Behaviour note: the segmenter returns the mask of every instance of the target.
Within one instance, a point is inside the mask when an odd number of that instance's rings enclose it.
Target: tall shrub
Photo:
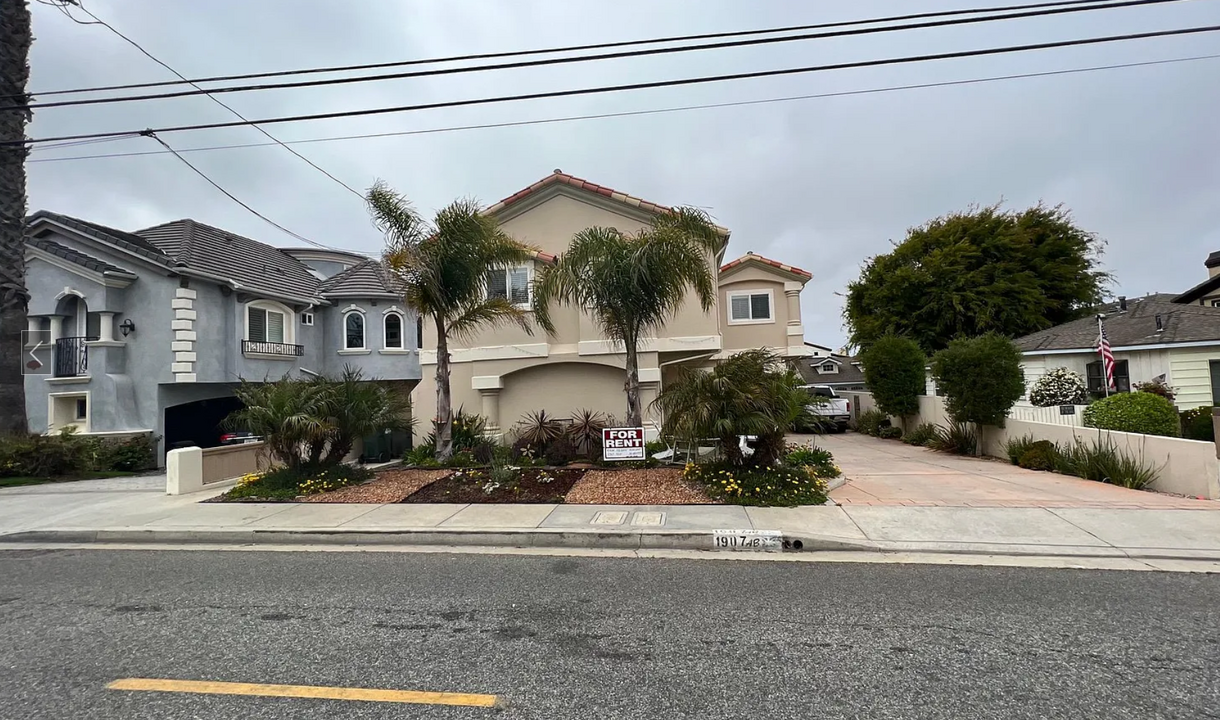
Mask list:
[[[880,409],[889,415],[904,418],[919,412],[919,397],[923,392],[926,385],[925,374],[927,359],[917,342],[908,338],[890,334],[880,338],[866,349],[861,355],[866,385]]]
[[[932,360],[932,373],[938,385],[944,392],[947,411],[956,422],[1002,426],[1009,411],[1025,391],[1020,351],[1012,341],[994,332],[974,338],[953,340],[947,348],[937,353]]]
[[[1180,423],[1178,414],[1173,403],[1161,396],[1144,392],[1115,394],[1093,403],[1083,413],[1084,424],[1089,427],[1125,432],[1174,437],[1180,437]]]

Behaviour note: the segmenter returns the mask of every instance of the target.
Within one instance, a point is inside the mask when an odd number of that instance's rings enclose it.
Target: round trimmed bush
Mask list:
[[[1032,470],[1047,471],[1053,469],[1056,450],[1055,445],[1049,441],[1044,440],[1034,442],[1021,454],[1017,462],[1020,467]]]
[[[1083,413],[1084,424],[1089,427],[1125,432],[1174,437],[1180,437],[1179,417],[1174,404],[1163,397],[1149,393],[1135,392],[1114,395],[1091,404]]]

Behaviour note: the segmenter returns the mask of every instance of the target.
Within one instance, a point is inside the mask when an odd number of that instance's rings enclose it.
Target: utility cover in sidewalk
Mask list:
[[[631,524],[634,526],[661,526],[665,524],[665,512],[660,512],[644,511],[634,513]]]
[[[592,519],[591,524],[598,525],[618,525],[623,523],[626,519],[628,513],[624,511],[605,511],[601,512],[597,512]]]

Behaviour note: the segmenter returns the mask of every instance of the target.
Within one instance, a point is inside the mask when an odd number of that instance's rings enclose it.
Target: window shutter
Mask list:
[[[529,304],[528,270],[525,268],[515,268],[508,272],[511,282],[511,302],[514,304]]]
[[[487,295],[489,299],[508,297],[507,276],[504,270],[493,270],[488,272],[487,277]]]
[[[248,313],[249,335],[248,340],[254,342],[267,342],[267,311],[256,308],[249,308]]]
[[[770,307],[770,296],[766,294],[756,294],[750,296],[751,318],[757,320],[771,318]]]
[[[278,312],[270,311],[265,313],[266,317],[266,338],[268,342],[279,343],[285,342],[284,335],[284,331],[285,319],[283,314]]]
[[[750,319],[750,311],[751,305],[750,298],[746,296],[735,296],[731,298],[731,316],[733,320],[746,320]]]

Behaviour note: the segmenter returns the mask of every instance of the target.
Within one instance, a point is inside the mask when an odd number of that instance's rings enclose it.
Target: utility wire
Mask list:
[[[199,90],[215,103],[271,140],[273,144],[277,144],[363,201],[364,195],[303,155],[279,140],[262,127],[252,123],[242,114],[193,82],[186,79],[183,75],[163,61],[153,55],[139,44],[107,22],[98,17],[88,9],[78,0],[65,0],[71,2],[96,22],[86,24],[99,24],[105,27],[159,65]],[[65,7],[59,6],[67,16],[72,17]]]
[[[0,106],[0,111],[22,108],[37,109],[170,99],[208,94],[276,90],[338,85],[505,70],[702,51],[855,36],[943,27],[1130,7],[1156,5],[1189,0],[1123,0],[1122,2],[1043,9],[1011,14],[945,19],[930,22],[862,28],[776,37],[769,37],[692,45],[531,60],[468,67],[442,68],[375,75],[297,81],[288,83],[243,85],[126,96],[53,101],[17,106]]]
[[[170,86],[188,83],[206,83],[301,75],[358,71],[475,60],[480,60],[627,47],[655,44],[707,40],[834,28],[841,27],[996,12],[1016,11],[1054,7],[1096,4],[1105,0],[1063,0],[1059,2],[1044,2],[1006,6],[929,12],[857,20],[798,25],[774,28],[708,33],[635,40],[565,46],[517,51],[472,54],[388,62],[206,77],[183,81],[163,81],[36,92],[30,94],[41,97],[47,96]]]
[[[314,241],[290,230],[260,213],[218,184],[169,145],[152,130],[146,130],[140,134],[155,140],[192,170],[216,189],[254,215],[276,228],[298,240],[315,247],[331,250],[337,249]]]
[[[287,141],[290,145],[431,134],[602,119],[674,113],[701,110],[770,104],[815,99],[873,94],[920,89],[979,84],[1008,80],[1066,75],[1106,70],[1171,64],[1220,58],[1220,54],[1098,66],[950,81],[916,84],[773,98],[642,110],[460,126],[454,126],[417,130],[325,137]],[[132,152],[46,158],[30,160],[27,163],[39,163],[144,156],[167,154],[166,150]],[[266,147],[277,143],[247,143],[178,149],[178,153],[183,153]],[[63,146],[42,146],[54,148]]]
[[[1160,37],[1180,36],[1220,31],[1220,25],[1178,29],[984,49],[790,68],[596,87],[409,105],[269,118],[245,122],[225,122],[172,126],[154,129],[159,133],[177,132],[234,127],[250,124],[270,124],[380,115],[441,108],[470,106],[562,97],[567,97],[681,86],[848,69],[984,56]],[[27,139],[4,142],[0,145],[35,144],[120,136],[132,131],[115,131]]]

